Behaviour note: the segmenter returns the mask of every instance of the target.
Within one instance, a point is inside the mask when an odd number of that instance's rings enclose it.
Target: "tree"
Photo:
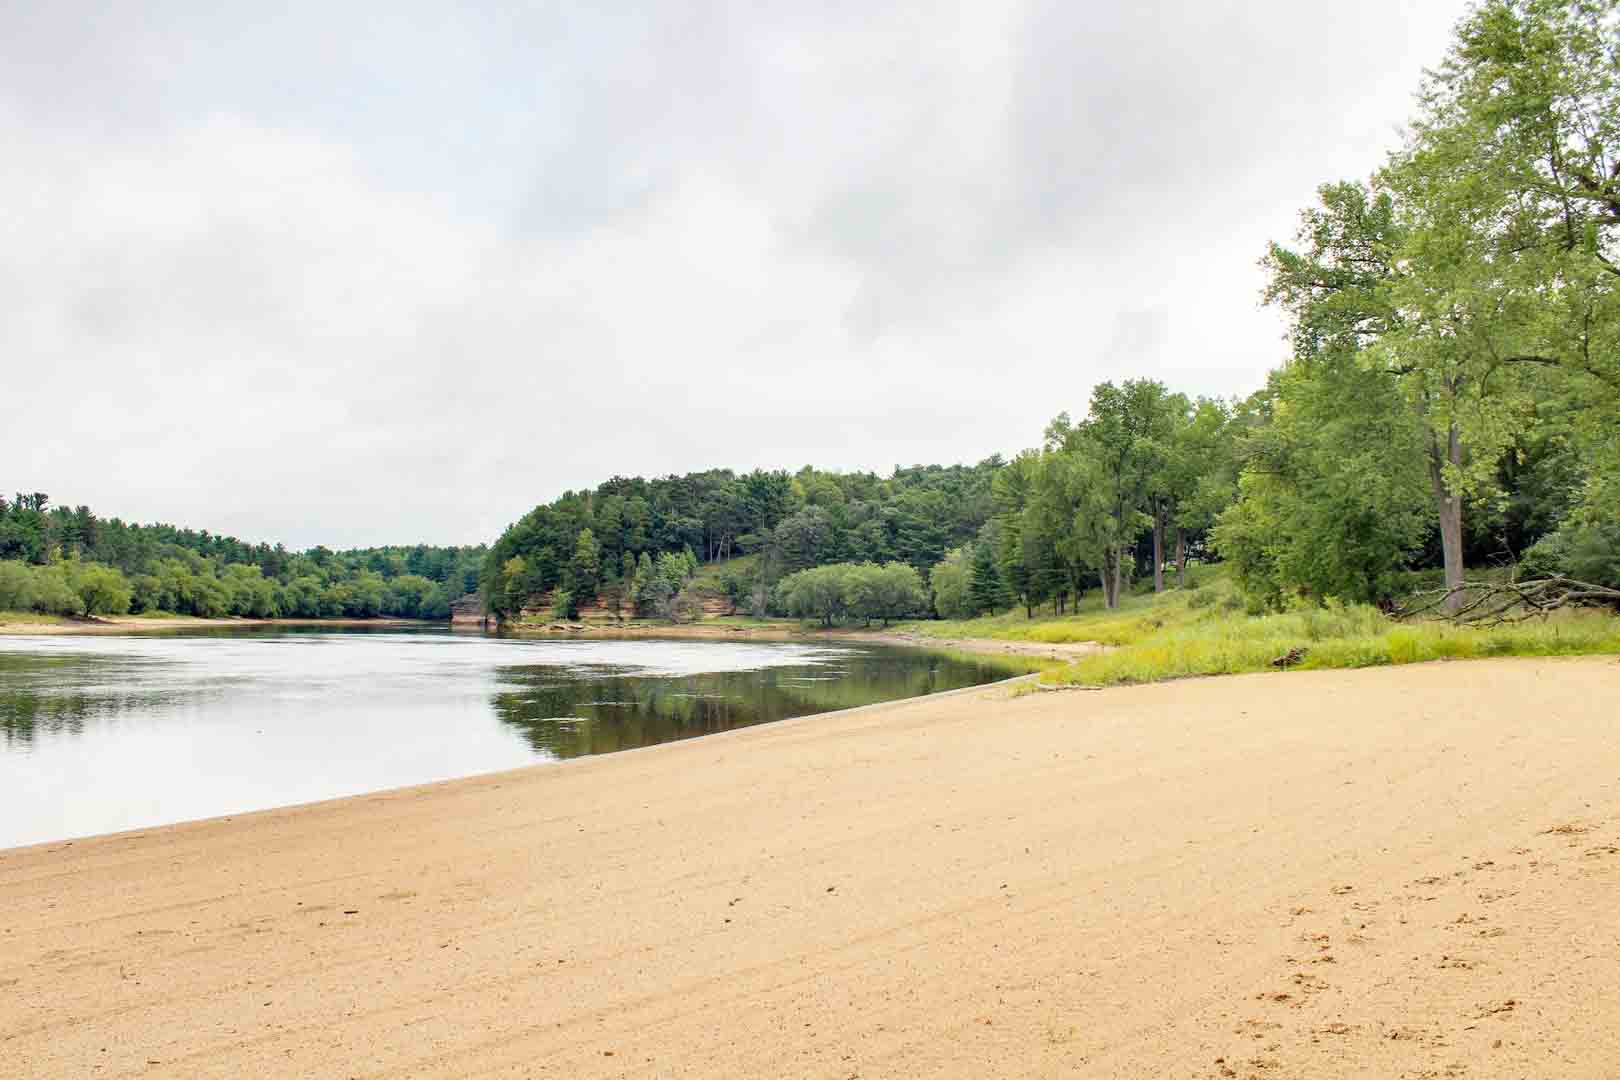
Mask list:
[[[33,606],[35,594],[32,574],[28,566],[20,561],[0,561],[0,612],[21,612],[30,610]]]
[[[1463,580],[1462,496],[1470,447],[1463,426],[1473,404],[1484,406],[1482,360],[1487,332],[1476,307],[1458,307],[1448,300],[1443,271],[1458,260],[1450,242],[1425,243],[1445,229],[1426,227],[1418,184],[1409,182],[1370,190],[1361,184],[1341,183],[1320,188],[1320,206],[1302,212],[1298,252],[1273,244],[1264,262],[1271,276],[1264,297],[1290,313],[1295,360],[1318,367],[1356,365],[1389,377],[1427,426],[1423,452],[1441,535],[1447,582]],[[1480,436],[1488,442],[1498,438],[1502,424],[1480,425]],[[1415,202],[1399,209],[1392,186],[1404,187]],[[1456,231],[1445,231],[1451,242],[1459,239]]]
[[[1620,4],[1612,0],[1490,0],[1467,13],[1444,62],[1428,77],[1411,139],[1381,175],[1388,186],[1424,209],[1410,246],[1439,254],[1440,274],[1427,264],[1417,267],[1430,310],[1489,312],[1497,329],[1482,340],[1481,395],[1499,443],[1515,442],[1547,393],[1546,377],[1561,377],[1560,393],[1576,406],[1573,425],[1587,478],[1574,528],[1598,528],[1612,518],[1620,486],[1620,134]],[[1450,467],[1465,485],[1477,477],[1462,467]]]
[[[69,562],[67,582],[79,601],[79,613],[87,617],[100,614],[122,614],[128,611],[131,598],[131,589],[123,574],[113,568],[96,564]]]
[[[987,525],[986,532],[974,546],[970,566],[967,605],[973,614],[991,613],[1007,605],[1007,596],[996,557],[996,536],[992,526]]]
[[[667,599],[659,579],[655,574],[652,559],[647,551],[642,551],[637,558],[632,595],[636,615],[647,615],[655,613],[659,605]]]
[[[560,607],[558,617],[572,619],[578,617],[579,607],[595,601],[600,587],[600,547],[591,528],[580,530],[573,547],[573,552],[559,589],[554,593],[554,607]]]
[[[1219,515],[1212,535],[1217,551],[1233,566],[1237,579],[1256,607],[1279,607],[1290,594],[1368,602],[1387,598],[1394,590],[1396,575],[1407,567],[1420,546],[1428,523],[1428,500],[1419,449],[1425,436],[1421,419],[1405,406],[1396,386],[1378,371],[1352,366],[1313,366],[1295,361],[1271,377],[1272,422],[1249,436],[1237,501]]]
[[[964,618],[971,614],[968,593],[971,578],[970,557],[968,548],[956,548],[949,552],[930,571],[929,582],[933,597],[934,609],[940,617],[949,619]]]
[[[921,576],[914,568],[904,563],[892,562],[878,568],[873,578],[870,594],[871,601],[869,610],[873,616],[881,619],[885,627],[891,619],[910,616],[925,610],[928,602]]]
[[[812,617],[821,619],[824,625],[829,627],[846,612],[847,582],[850,568],[844,563],[806,569],[786,576],[777,584],[777,605],[788,614],[800,618]]]
[[[727,601],[729,614],[734,615],[748,600],[752,591],[752,581],[748,576],[734,569],[727,569],[720,575],[720,586],[722,594]]]
[[[821,564],[832,545],[833,531],[828,513],[820,507],[811,506],[798,511],[783,519],[774,530],[772,543],[779,563],[785,571],[790,572]]]
[[[1155,519],[1146,513],[1171,431],[1171,403],[1164,386],[1154,380],[1136,379],[1118,385],[1105,381],[1093,390],[1087,419],[1073,427],[1062,415],[1048,427],[1047,442],[1054,451],[1044,486],[1059,517],[1072,516],[1066,530],[1056,521],[1072,563],[1085,562],[1099,571],[1107,609],[1117,608],[1127,572],[1126,554],[1144,529],[1155,526]]]

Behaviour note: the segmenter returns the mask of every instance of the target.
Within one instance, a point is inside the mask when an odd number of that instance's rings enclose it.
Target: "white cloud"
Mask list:
[[[1455,11],[1411,12],[1392,1],[1326,13],[1297,6],[1170,5],[1113,12],[1082,5],[883,6],[778,17],[745,5],[666,7],[644,16],[394,18],[363,52],[339,47],[348,28],[309,6],[247,34],[247,9],[166,7],[139,28],[81,40],[71,7],[1,17],[0,114],[9,167],[0,174],[0,350],[7,383],[0,481],[132,519],[165,519],[295,545],[487,540],[534,503],[617,474],[805,464],[884,469],[896,463],[969,460],[1030,445],[1058,409],[1079,413],[1095,380],[1149,375],[1195,393],[1248,392],[1281,354],[1276,317],[1256,309],[1262,244],[1285,234],[1316,183],[1374,169]]]

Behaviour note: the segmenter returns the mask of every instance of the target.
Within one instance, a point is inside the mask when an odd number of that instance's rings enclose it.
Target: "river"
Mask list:
[[[429,631],[270,628],[122,636],[0,637],[0,848],[244,812],[637,747],[792,717],[980,684],[1011,674],[1003,662],[868,644],[684,640],[536,640]]]

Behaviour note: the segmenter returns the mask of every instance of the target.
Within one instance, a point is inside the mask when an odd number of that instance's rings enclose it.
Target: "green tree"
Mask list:
[[[594,601],[600,587],[601,549],[591,528],[585,528],[578,534],[569,568],[567,578],[572,603],[566,617],[575,618],[578,614],[578,605]]]
[[[914,615],[927,610],[928,598],[921,576],[916,569],[905,563],[892,562],[877,568],[869,593],[869,610],[872,616],[878,618],[887,626],[890,620]]]
[[[931,568],[929,576],[934,608],[940,617],[950,619],[965,618],[971,614],[968,591],[971,580],[971,572],[969,548],[955,548]]]
[[[1233,567],[1239,582],[1256,607],[1281,606],[1291,594],[1371,603],[1394,592],[1396,575],[1407,567],[1419,549],[1430,517],[1419,449],[1426,435],[1421,419],[1405,406],[1397,388],[1381,372],[1356,366],[1329,365],[1317,367],[1295,362],[1272,377],[1273,421],[1250,436],[1237,501],[1220,514],[1212,536],[1217,550]]]
[[[848,565],[833,564],[802,570],[783,577],[776,587],[777,605],[788,614],[800,618],[820,618],[828,628],[846,612]]]
[[[1117,608],[1130,564],[1126,558],[1141,533],[1155,524],[1147,512],[1172,428],[1171,400],[1163,385],[1150,379],[1126,380],[1118,386],[1106,381],[1094,388],[1086,420],[1071,426],[1063,415],[1048,426],[1047,441],[1053,452],[1043,482],[1050,528],[1060,536],[1061,547],[1072,565],[1086,564],[1098,570],[1107,609]]]
[[[982,537],[972,548],[967,596],[967,605],[973,615],[995,611],[1007,605],[1007,598],[996,556],[995,538],[993,534]]]
[[[113,568],[98,564],[73,561],[67,564],[67,582],[78,600],[78,613],[87,616],[106,614],[123,614],[128,611],[132,593],[129,584],[122,573]]]

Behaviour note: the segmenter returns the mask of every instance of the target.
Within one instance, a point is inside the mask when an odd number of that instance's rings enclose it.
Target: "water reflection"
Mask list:
[[[88,721],[153,707],[163,703],[168,695],[158,684],[143,681],[149,661],[132,660],[121,662],[93,655],[63,654],[42,656],[0,653],[0,744],[10,749],[41,736],[82,734]]]
[[[713,641],[534,641],[433,633],[256,630],[163,636],[0,638],[0,847],[316,800],[681,739],[796,716],[982,683],[1013,673],[1003,661],[865,646]]]
[[[609,669],[576,669],[567,680],[557,680],[555,672],[506,667],[500,674],[507,688],[492,698],[498,719],[519,731],[535,751],[559,758],[610,752],[718,732],[771,721],[975,685],[1008,674],[1004,666],[899,650],[871,649],[840,655],[837,666],[810,665],[702,673],[677,679],[645,677]]]

